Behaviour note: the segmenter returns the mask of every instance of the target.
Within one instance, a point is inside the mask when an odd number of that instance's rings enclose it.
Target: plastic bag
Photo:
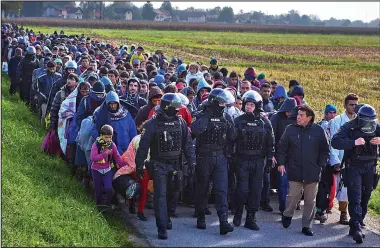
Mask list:
[[[3,62],[2,65],[2,71],[6,73],[8,72],[8,63],[7,62]]]
[[[61,152],[60,144],[57,133],[53,130],[51,128],[47,134],[41,145],[41,149],[48,153],[49,154],[54,155],[54,154],[58,156],[60,155],[62,151]]]

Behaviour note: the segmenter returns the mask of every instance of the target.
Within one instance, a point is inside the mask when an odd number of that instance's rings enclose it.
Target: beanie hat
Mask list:
[[[325,108],[325,114],[329,113],[330,111],[337,112],[337,109],[335,105],[331,104],[327,104]]]
[[[259,73],[257,77],[257,80],[265,79],[266,77],[264,73]]]
[[[213,58],[210,60],[210,64],[212,65],[216,65],[218,63],[217,59]]]
[[[105,93],[105,87],[103,83],[99,81],[97,81],[93,86],[92,91],[95,93]]]

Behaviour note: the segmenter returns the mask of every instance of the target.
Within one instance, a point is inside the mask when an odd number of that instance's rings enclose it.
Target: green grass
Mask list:
[[[379,185],[378,184],[377,189],[372,192],[371,198],[369,203],[369,207],[372,211],[371,212],[376,214],[380,216],[380,182]],[[377,168],[380,169],[380,162],[379,160]]]
[[[37,117],[19,100],[18,96],[12,96],[8,95],[9,83],[7,76],[3,73],[2,82],[2,182],[2,246],[9,246],[108,246],[133,246],[128,237],[128,233],[122,223],[113,216],[106,220],[103,216],[96,211],[94,200],[90,196],[77,180],[71,177],[69,170],[61,159],[44,154],[39,148],[46,133],[41,129]]]

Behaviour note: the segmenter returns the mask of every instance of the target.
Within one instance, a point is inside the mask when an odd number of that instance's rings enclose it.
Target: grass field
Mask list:
[[[40,127],[38,119],[18,98],[8,94],[9,84],[8,77],[2,74],[2,98],[1,102],[2,118],[2,209],[1,213],[2,221],[2,246],[8,247],[23,246],[79,246],[83,247],[88,246],[132,246],[125,227],[119,220],[112,216],[106,220],[96,210],[94,201],[87,192],[70,174],[69,170],[61,159],[44,154],[40,149],[45,133]]]
[[[108,42],[118,45],[125,44],[129,46],[132,44],[143,45],[146,50],[152,52],[158,49],[163,50],[168,58],[175,56],[183,58],[187,63],[197,61],[207,65],[212,57],[219,58],[220,67],[225,67],[230,71],[235,70],[242,75],[247,67],[252,66],[259,72],[264,72],[269,80],[275,80],[287,87],[290,79],[297,79],[305,87],[305,97],[308,103],[316,110],[318,119],[322,117],[322,112],[326,104],[332,103],[337,106],[339,112],[343,111],[343,100],[346,94],[353,92],[359,95],[361,102],[372,104],[376,109],[380,110],[380,49],[379,38],[375,36],[347,35],[297,34],[249,33],[215,32],[185,31],[131,30],[95,29],[47,27],[27,27],[45,33],[50,33],[64,29],[66,34],[84,34],[91,37],[96,37]]]

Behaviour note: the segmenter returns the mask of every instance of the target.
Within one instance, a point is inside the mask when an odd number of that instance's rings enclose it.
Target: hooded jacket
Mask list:
[[[133,81],[129,80],[128,81],[127,86],[127,90],[126,94],[120,97],[120,101],[124,101],[129,104],[133,106],[135,109],[135,111],[130,110],[130,112],[133,118],[135,118],[139,109],[144,106],[147,105],[147,101],[139,95],[141,86],[139,81],[137,81],[138,85],[138,89],[135,95],[132,95],[129,91],[129,84]]]
[[[281,85],[280,85],[278,86],[277,86],[274,92],[274,94],[272,98],[271,99],[273,103],[275,111],[276,109],[277,111],[280,107],[282,103],[283,102],[279,102],[279,103],[275,100],[278,98],[287,98],[287,95],[285,87]]]
[[[151,100],[152,100],[153,97],[160,94],[161,95],[163,95],[162,91],[156,86],[155,86],[151,88],[149,92],[149,99],[148,104],[144,106],[139,109],[135,119],[136,125],[138,127],[145,121],[148,119],[149,114],[151,110],[154,106]]]
[[[304,88],[302,86],[298,85],[294,86],[294,87],[290,93],[289,97],[293,97],[302,95],[303,97],[304,95]],[[304,99],[300,100],[302,101],[302,105],[307,105],[307,103]]]
[[[198,108],[198,107],[201,103],[201,96],[200,98],[199,94],[201,90],[201,89],[205,88],[209,90],[209,93],[212,89],[211,87],[206,81],[206,80],[202,79],[204,80],[200,80],[198,85],[197,88],[196,96],[194,100],[194,103],[197,108]]]
[[[114,133],[112,138],[116,145],[119,152],[119,154],[123,154],[127,149],[130,142],[137,133],[135,122],[130,114],[120,103],[119,98],[116,92],[112,91],[107,94],[105,102],[99,107],[95,110],[94,115],[94,122],[95,124],[93,128],[92,133],[93,138],[97,138],[99,135],[101,127],[106,124],[110,125],[114,128]],[[108,109],[108,105],[111,102],[115,102],[119,104],[117,110],[114,114]]]
[[[269,121],[271,121],[275,137],[275,144],[278,145],[278,143],[283,134],[283,133],[288,125],[292,124],[296,124],[296,119],[292,119],[290,114],[289,119],[285,113],[286,112],[292,112],[296,107],[297,106],[295,101],[293,98],[285,99],[278,113],[273,114]],[[296,113],[298,111],[298,107],[297,109]]]
[[[85,97],[82,98],[79,104],[76,114],[77,115],[76,120],[78,129],[80,129],[82,120],[83,120],[94,113],[95,109],[99,107],[104,101],[105,99],[105,95],[104,97],[100,97],[96,96],[94,92],[90,91],[89,95]]]

